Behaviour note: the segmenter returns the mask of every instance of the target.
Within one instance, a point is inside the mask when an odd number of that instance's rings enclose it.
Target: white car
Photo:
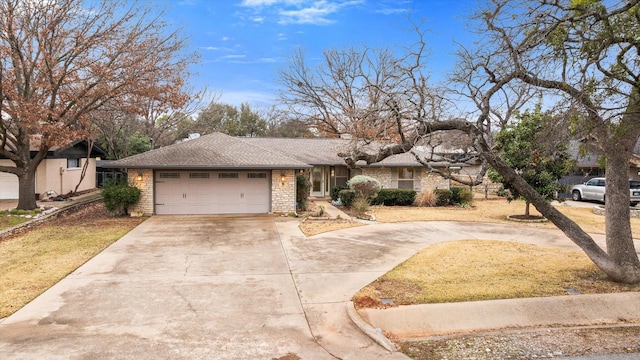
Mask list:
[[[575,185],[571,188],[571,193],[573,201],[590,200],[605,202],[605,178],[592,178],[583,184]],[[640,201],[640,181],[633,180],[629,180],[630,188],[630,206],[636,206]]]

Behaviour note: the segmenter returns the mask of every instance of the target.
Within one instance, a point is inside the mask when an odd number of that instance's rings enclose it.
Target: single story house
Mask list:
[[[107,154],[94,144],[88,159],[88,141],[79,139],[65,146],[51,148],[44,159],[39,165],[36,171],[36,193],[42,196],[49,192],[56,194],[66,194],[74,190],[80,181],[83,166],[88,162],[87,170],[84,178],[78,188],[78,192],[95,188],[96,180],[96,161]],[[16,175],[0,171],[0,199],[18,199],[18,179]],[[7,166],[16,166],[11,160],[0,157],[0,165]],[[31,150],[34,157],[39,144],[34,143]]]
[[[343,159],[336,155],[347,148],[352,141],[345,139],[238,138],[219,133],[215,133],[111,162],[104,167],[127,169],[129,182],[142,189],[142,198],[133,212],[139,214],[225,214],[248,213],[288,213],[296,211],[296,174],[307,173],[312,184],[310,196],[328,197],[332,187],[338,185],[345,186],[348,179],[357,174],[369,175],[381,181],[383,187],[392,188],[432,189],[449,186],[449,182],[436,175],[428,173],[412,154],[400,154],[375,164],[359,166],[355,169],[348,169]],[[457,164],[444,162],[432,164],[459,173],[473,173],[472,166],[463,163]]]

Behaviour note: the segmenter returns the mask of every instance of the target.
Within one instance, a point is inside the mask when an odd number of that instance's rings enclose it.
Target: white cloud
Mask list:
[[[246,58],[246,55],[240,54],[232,54],[228,55],[225,55],[219,58],[224,60],[233,59],[241,59]]]
[[[388,8],[384,9],[377,10],[374,12],[379,13],[385,15],[390,15],[409,12],[409,9],[403,8]]]
[[[223,36],[221,39],[221,41],[225,42],[230,40],[231,39],[227,36]]]
[[[270,6],[278,4],[289,5],[293,5],[302,3],[305,0],[243,0],[240,5],[242,6],[249,7],[259,7]]]
[[[366,0],[243,0],[240,5],[244,7],[251,8],[257,13],[253,18],[254,22],[262,23],[275,16],[279,24],[299,24],[326,25],[336,22],[330,16],[338,13],[341,9],[363,3]]]

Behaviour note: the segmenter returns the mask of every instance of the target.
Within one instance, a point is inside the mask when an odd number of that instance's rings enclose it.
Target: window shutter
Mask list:
[[[414,168],[414,190],[417,190],[415,191],[420,192],[422,189],[421,185],[422,173],[422,168]]]

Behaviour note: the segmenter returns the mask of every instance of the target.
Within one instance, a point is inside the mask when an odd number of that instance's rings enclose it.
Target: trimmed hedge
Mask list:
[[[460,187],[453,187],[449,189],[439,189],[433,190],[437,197],[436,206],[463,205],[470,205],[473,200],[473,193],[469,189]]]
[[[408,206],[412,205],[415,200],[417,193],[415,190],[409,189],[385,189],[380,190],[377,197],[371,200],[372,205],[399,206]]]
[[[435,193],[437,198],[436,202],[436,206],[447,206],[451,203],[452,193],[449,189],[437,189],[433,191]]]
[[[131,207],[139,202],[141,195],[141,191],[136,187],[125,182],[118,182],[106,184],[101,193],[105,207],[110,211],[119,216],[128,214],[128,208]]]
[[[353,190],[348,189],[344,189],[339,192],[339,197],[341,202],[343,206],[348,207],[352,205],[354,201],[356,196],[356,192]]]
[[[344,189],[344,187],[338,185],[331,187],[331,198],[333,201],[337,201],[339,199],[340,195],[340,191]]]

